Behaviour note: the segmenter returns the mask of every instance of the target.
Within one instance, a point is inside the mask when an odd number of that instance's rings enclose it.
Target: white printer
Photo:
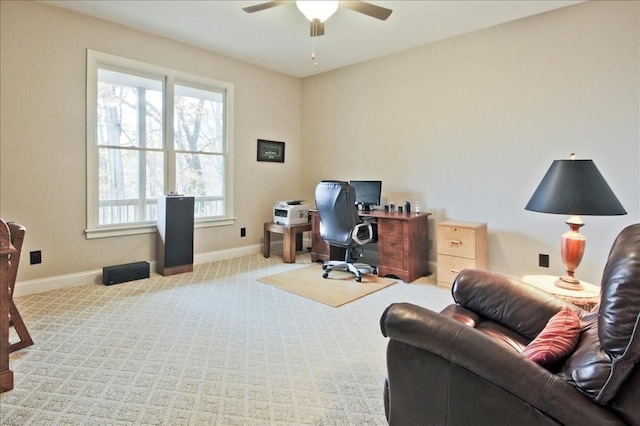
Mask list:
[[[273,208],[273,222],[282,225],[290,225],[306,223],[308,222],[309,206],[301,203],[304,200],[291,200],[289,201],[277,201]]]

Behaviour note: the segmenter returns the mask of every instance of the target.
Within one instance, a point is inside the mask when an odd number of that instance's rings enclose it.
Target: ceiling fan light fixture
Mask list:
[[[296,6],[310,22],[317,20],[323,22],[335,13],[338,8],[339,0],[324,0],[322,1],[296,1]]]

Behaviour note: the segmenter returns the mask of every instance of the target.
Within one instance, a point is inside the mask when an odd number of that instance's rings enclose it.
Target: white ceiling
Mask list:
[[[48,1],[44,3],[65,8],[186,43],[297,77],[304,77],[372,59],[428,43],[574,4],[581,1],[529,0],[423,1],[370,1],[370,3],[392,9],[393,13],[385,22],[342,8],[325,22],[325,36],[313,38],[309,37],[309,23],[293,3],[251,14],[244,13],[242,7],[258,4],[263,1],[248,1],[134,0]],[[311,59],[311,53],[315,46],[317,67]]]

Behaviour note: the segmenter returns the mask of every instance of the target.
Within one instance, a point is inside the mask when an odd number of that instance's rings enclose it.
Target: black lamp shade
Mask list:
[[[555,160],[543,178],[525,208],[527,210],[538,212],[571,215],[594,215],[598,216],[623,215],[627,213],[595,165],[592,160],[577,160]]]

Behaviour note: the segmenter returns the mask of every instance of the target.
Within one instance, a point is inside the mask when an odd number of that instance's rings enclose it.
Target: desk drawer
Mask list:
[[[445,255],[439,255],[437,265],[437,280],[439,284],[445,284],[450,287],[452,284],[455,278],[463,269],[474,268],[476,265],[475,259],[470,259]]]
[[[404,269],[404,240],[403,223],[399,220],[385,220],[378,222],[378,236],[379,234],[378,245],[380,262],[390,267],[400,269]]]
[[[392,220],[387,219],[378,221],[379,235],[382,234],[389,239],[396,238],[402,241],[403,237],[403,221],[399,220]]]
[[[472,259],[476,257],[476,233],[474,229],[454,227],[455,226],[440,226],[438,229],[438,239],[437,243],[438,249],[438,253],[446,255],[463,257]]]
[[[404,269],[404,258],[403,241],[395,241],[384,244],[379,244],[378,250],[379,260],[380,264],[383,264],[390,268],[400,269]]]

